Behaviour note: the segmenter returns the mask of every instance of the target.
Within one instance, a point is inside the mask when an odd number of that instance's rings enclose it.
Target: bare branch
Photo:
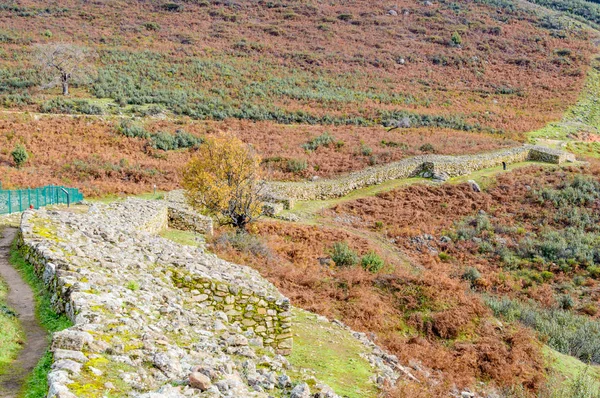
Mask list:
[[[37,45],[35,49],[35,59],[42,75],[46,81],[41,87],[46,88],[53,87],[59,84],[63,85],[63,94],[68,96],[68,90],[69,84],[73,81],[80,83],[88,81],[94,72],[93,61],[96,55],[93,51],[86,48],[66,43],[56,43],[52,44]]]

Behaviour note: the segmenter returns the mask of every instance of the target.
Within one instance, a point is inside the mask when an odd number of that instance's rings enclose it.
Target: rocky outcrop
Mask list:
[[[268,397],[275,388],[283,390],[275,395],[288,394],[292,387],[303,380],[280,384],[279,379],[291,380],[286,373],[292,371],[284,355],[292,349],[292,323],[290,302],[275,287],[250,268],[226,262],[198,248],[180,246],[155,234],[170,223],[170,204],[165,201],[129,200],[109,205],[92,205],[87,212],[73,211],[28,211],[23,214],[18,246],[52,294],[52,303],[57,311],[67,314],[75,326],[52,336],[53,366],[48,378],[51,397],[99,396],[103,392],[116,396],[153,397]],[[374,372],[392,381],[397,377],[389,366],[390,357],[365,340]]]
[[[334,179],[323,179],[305,182],[268,182],[264,201],[283,203],[285,208],[290,208],[295,200],[322,200],[344,196],[354,190],[396,179],[415,177],[433,178],[443,176],[437,180],[469,174],[475,171],[500,165],[528,161],[538,161],[557,164],[575,160],[572,154],[562,151],[539,146],[525,145],[520,147],[473,155],[455,156],[431,155],[419,156],[380,166],[372,167]]]

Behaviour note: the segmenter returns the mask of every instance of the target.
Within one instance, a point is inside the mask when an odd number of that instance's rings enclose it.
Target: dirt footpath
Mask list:
[[[9,288],[6,304],[16,312],[26,336],[26,341],[15,362],[6,375],[0,376],[0,398],[17,397],[27,376],[33,369],[46,350],[48,342],[47,334],[40,326],[35,316],[35,304],[33,292],[29,286],[22,279],[20,275],[9,263],[9,253],[11,244],[16,234],[17,230],[13,228],[7,228],[2,231],[3,236],[0,240],[0,278],[6,281]]]

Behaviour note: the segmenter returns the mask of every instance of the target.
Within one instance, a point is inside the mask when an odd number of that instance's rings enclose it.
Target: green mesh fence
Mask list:
[[[64,204],[77,203],[83,201],[83,195],[77,188],[69,188],[61,186],[47,186],[33,189],[11,190],[4,190],[0,189],[0,214],[9,214],[26,210],[32,206],[36,209],[44,206],[56,204]]]

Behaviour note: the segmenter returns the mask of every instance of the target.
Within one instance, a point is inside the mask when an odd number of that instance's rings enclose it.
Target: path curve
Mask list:
[[[23,281],[20,275],[9,263],[10,247],[18,231],[14,228],[7,228],[2,231],[3,236],[0,240],[0,276],[8,285],[7,305],[17,313],[22,328],[26,336],[26,341],[16,360],[6,375],[0,376],[0,398],[10,398],[17,397],[27,376],[31,372],[45,352],[48,344],[47,334],[40,326],[35,315],[35,301],[33,292],[29,285]]]

